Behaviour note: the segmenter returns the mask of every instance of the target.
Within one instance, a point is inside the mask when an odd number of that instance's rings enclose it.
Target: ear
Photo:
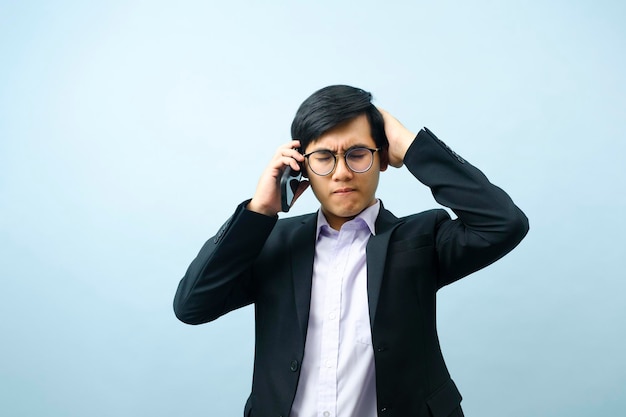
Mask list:
[[[302,177],[307,179],[309,178],[308,171],[308,167],[305,160],[305,162],[299,164],[302,173]]]
[[[381,172],[385,171],[388,167],[389,163],[388,151],[388,147],[386,145],[380,152],[379,150],[380,168],[380,172]]]

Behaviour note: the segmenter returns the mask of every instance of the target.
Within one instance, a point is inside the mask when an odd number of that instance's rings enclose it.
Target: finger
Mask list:
[[[282,145],[278,148],[279,150],[288,149],[295,149],[300,147],[300,141],[298,140],[293,140],[289,142]]]
[[[284,152],[278,157],[282,160],[285,158],[289,158],[296,162],[296,163],[300,163],[304,162],[305,159],[303,155],[298,152],[294,150],[286,152]]]
[[[281,159],[285,157],[289,157],[299,162],[303,162],[304,161],[304,157],[297,149],[285,146],[280,146],[282,147],[278,148],[275,154],[275,159]],[[298,144],[300,142],[294,141]]]
[[[287,156],[280,156],[273,164],[273,168],[280,170],[281,172],[286,168],[284,167],[289,166],[296,171],[300,171],[301,170],[301,166],[294,158]]]
[[[288,156],[294,159],[299,162],[303,162],[305,158],[304,157],[297,149],[288,149],[283,152],[283,156]]]

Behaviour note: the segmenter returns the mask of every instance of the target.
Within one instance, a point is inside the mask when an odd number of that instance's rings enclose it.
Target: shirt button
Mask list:
[[[332,366],[332,362],[330,360],[326,360],[325,364],[327,368],[331,368]]]
[[[324,411],[323,415],[324,417],[328,417],[330,416],[330,412],[328,411]]]
[[[328,316],[330,320],[334,320],[336,318],[336,314],[333,312],[329,313],[329,316]]]

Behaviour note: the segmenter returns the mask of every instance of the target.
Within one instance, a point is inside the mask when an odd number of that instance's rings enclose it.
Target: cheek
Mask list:
[[[319,200],[323,193],[324,186],[322,182],[317,178],[314,179],[309,177],[309,181],[310,187],[317,199]]]
[[[368,192],[374,195],[376,191],[378,186],[379,180],[379,174],[377,171],[376,173],[372,173],[372,176],[371,176],[366,180]]]

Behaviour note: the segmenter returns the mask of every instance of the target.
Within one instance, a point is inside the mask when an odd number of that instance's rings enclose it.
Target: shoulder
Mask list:
[[[404,223],[434,222],[450,219],[450,215],[446,210],[442,209],[431,209],[422,212],[402,217],[399,220]]]
[[[307,214],[278,219],[275,229],[282,230],[287,230],[298,227],[311,221],[316,221],[316,217],[317,213],[309,213]]]
[[[392,212],[382,207],[377,220],[377,230],[383,231],[389,228],[414,228],[414,227],[430,229],[434,229],[442,222],[450,219],[449,213],[445,210],[440,208],[427,210],[397,218]]]
[[[400,218],[401,224],[398,228],[400,233],[403,234],[409,233],[413,234],[417,233],[422,234],[431,234],[435,235],[441,224],[451,219],[449,213],[443,209],[432,209]]]
[[[303,223],[306,223],[312,217],[316,216],[317,212],[312,212],[314,213],[309,213],[301,215],[294,216],[292,217],[280,218],[277,223],[277,224],[282,226],[295,225]]]
[[[295,235],[302,234],[306,230],[314,230],[317,223],[317,212],[285,218],[280,218],[277,222],[272,232],[272,239],[278,238],[283,240],[292,238]]]

